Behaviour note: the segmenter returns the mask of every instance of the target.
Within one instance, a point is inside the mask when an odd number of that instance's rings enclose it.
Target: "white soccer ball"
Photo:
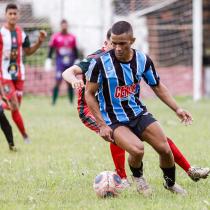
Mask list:
[[[117,173],[116,172],[108,171],[104,171],[102,172],[96,176],[94,181],[93,186],[94,190],[98,196],[103,198],[108,197],[112,197],[116,196],[122,191],[122,187],[121,183],[122,183],[121,179]]]

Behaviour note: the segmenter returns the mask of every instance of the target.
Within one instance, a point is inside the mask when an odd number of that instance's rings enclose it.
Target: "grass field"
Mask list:
[[[144,198],[136,192],[134,185],[130,189],[122,193],[118,198],[110,199],[101,199],[97,198],[93,190],[92,185],[94,177],[101,171],[114,169],[109,150],[109,145],[92,132],[85,128],[81,123],[77,115],[76,106],[69,106],[66,98],[60,98],[57,105],[53,108],[50,104],[50,98],[38,97],[32,97],[26,96],[21,109],[32,141],[30,145],[24,144],[22,139],[15,126],[13,125],[15,140],[18,149],[18,153],[10,152],[1,131],[0,134],[0,143],[1,147],[0,158],[0,210],[49,210],[60,210],[64,209],[77,210],[109,210],[113,209],[118,210],[125,209],[138,210],[136,209],[149,210],[153,209],[158,210],[166,209],[201,210],[210,209],[210,179],[205,180],[195,183],[190,180],[183,170],[177,167],[177,182],[183,186],[188,192],[188,196],[184,198],[170,193],[163,188],[162,183],[162,174],[158,164],[158,155],[148,146],[146,146],[144,159],[145,171],[145,176],[154,190],[154,195],[150,198]],[[158,100],[149,100],[143,101],[147,104],[149,109],[161,123],[167,135],[173,138],[179,147],[193,165],[202,166],[210,166],[210,101],[206,100],[196,103],[189,98],[177,98],[178,102],[192,113],[194,117],[194,122],[192,126],[188,127],[183,126],[172,112]]]

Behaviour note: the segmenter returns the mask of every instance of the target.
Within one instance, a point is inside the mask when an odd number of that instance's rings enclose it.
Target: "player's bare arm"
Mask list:
[[[47,33],[43,30],[42,30],[39,32],[39,36],[37,41],[33,46],[26,48],[24,48],[24,50],[25,54],[29,56],[30,55],[31,55],[37,51],[37,50],[41,45],[44,41],[47,35]]]
[[[111,128],[108,126],[106,124],[102,117],[101,112],[100,112],[98,103],[95,97],[95,95],[98,89],[98,85],[97,83],[87,82],[86,87],[85,96],[87,104],[91,112],[94,116],[98,125],[99,129],[100,129],[100,133],[99,133],[101,137],[105,139],[105,140],[110,142],[114,142],[113,138],[112,137],[113,132]]]
[[[189,125],[192,124],[193,119],[191,114],[188,112],[179,107],[175,100],[170,93],[167,87],[160,81],[158,85],[153,87],[152,88],[155,94],[168,106],[173,110],[185,125]]]
[[[76,89],[84,87],[84,84],[83,79],[80,79],[75,76],[80,75],[83,73],[81,68],[79,66],[75,65],[73,65],[73,66],[65,70],[62,74],[62,76],[64,80],[72,85],[72,87]]]

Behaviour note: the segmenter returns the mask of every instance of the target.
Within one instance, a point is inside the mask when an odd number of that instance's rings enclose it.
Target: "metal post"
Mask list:
[[[60,4],[60,20],[64,19],[64,6],[65,0],[59,0],[61,1]]]
[[[202,0],[193,0],[193,99],[196,101],[202,98],[202,65],[203,51],[202,47],[203,35],[202,31],[203,27],[202,22],[203,21],[202,12],[203,8],[202,7]]]

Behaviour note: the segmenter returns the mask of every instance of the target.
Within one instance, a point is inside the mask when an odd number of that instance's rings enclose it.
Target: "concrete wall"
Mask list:
[[[110,15],[111,0],[58,0],[18,0],[23,3],[27,2],[31,2],[33,7],[34,16],[39,17],[47,17],[51,23],[53,31],[59,31],[60,20],[63,18],[68,19],[70,27],[70,31],[76,35],[79,48],[83,49],[85,56],[92,52],[98,49],[103,43],[104,38],[106,33],[105,33],[107,25],[110,25],[111,18]]]
[[[160,76],[161,80],[168,88],[172,94],[173,95],[181,95],[185,96],[188,95],[192,95],[193,85],[192,80],[193,82],[193,79],[192,68],[188,67],[178,66],[174,67],[168,68],[158,68],[158,72]],[[25,93],[28,94],[26,93],[37,95],[51,95],[51,92],[54,85],[54,77],[55,79],[54,71],[50,72],[44,72],[44,70],[33,68],[28,67],[30,66],[26,66],[27,70],[26,75],[27,80],[25,82]],[[147,86],[143,80],[141,83],[141,97],[146,98],[150,97],[154,97],[154,93],[148,85]],[[60,93],[61,95],[66,94],[66,84],[64,83],[63,82]]]
[[[134,47],[143,51],[148,52],[147,31],[146,22],[145,18],[137,19],[133,17],[119,17],[113,16],[112,0],[50,0],[19,0],[19,2],[26,3],[32,3],[33,11],[35,17],[47,17],[51,24],[53,31],[58,31],[59,29],[60,20],[64,18],[68,20],[70,25],[70,31],[76,35],[78,42],[78,46],[83,50],[85,55],[91,53],[101,47],[106,36],[106,32],[111,26],[115,21],[122,20],[126,20],[132,23],[134,29],[134,33],[137,39]]]

